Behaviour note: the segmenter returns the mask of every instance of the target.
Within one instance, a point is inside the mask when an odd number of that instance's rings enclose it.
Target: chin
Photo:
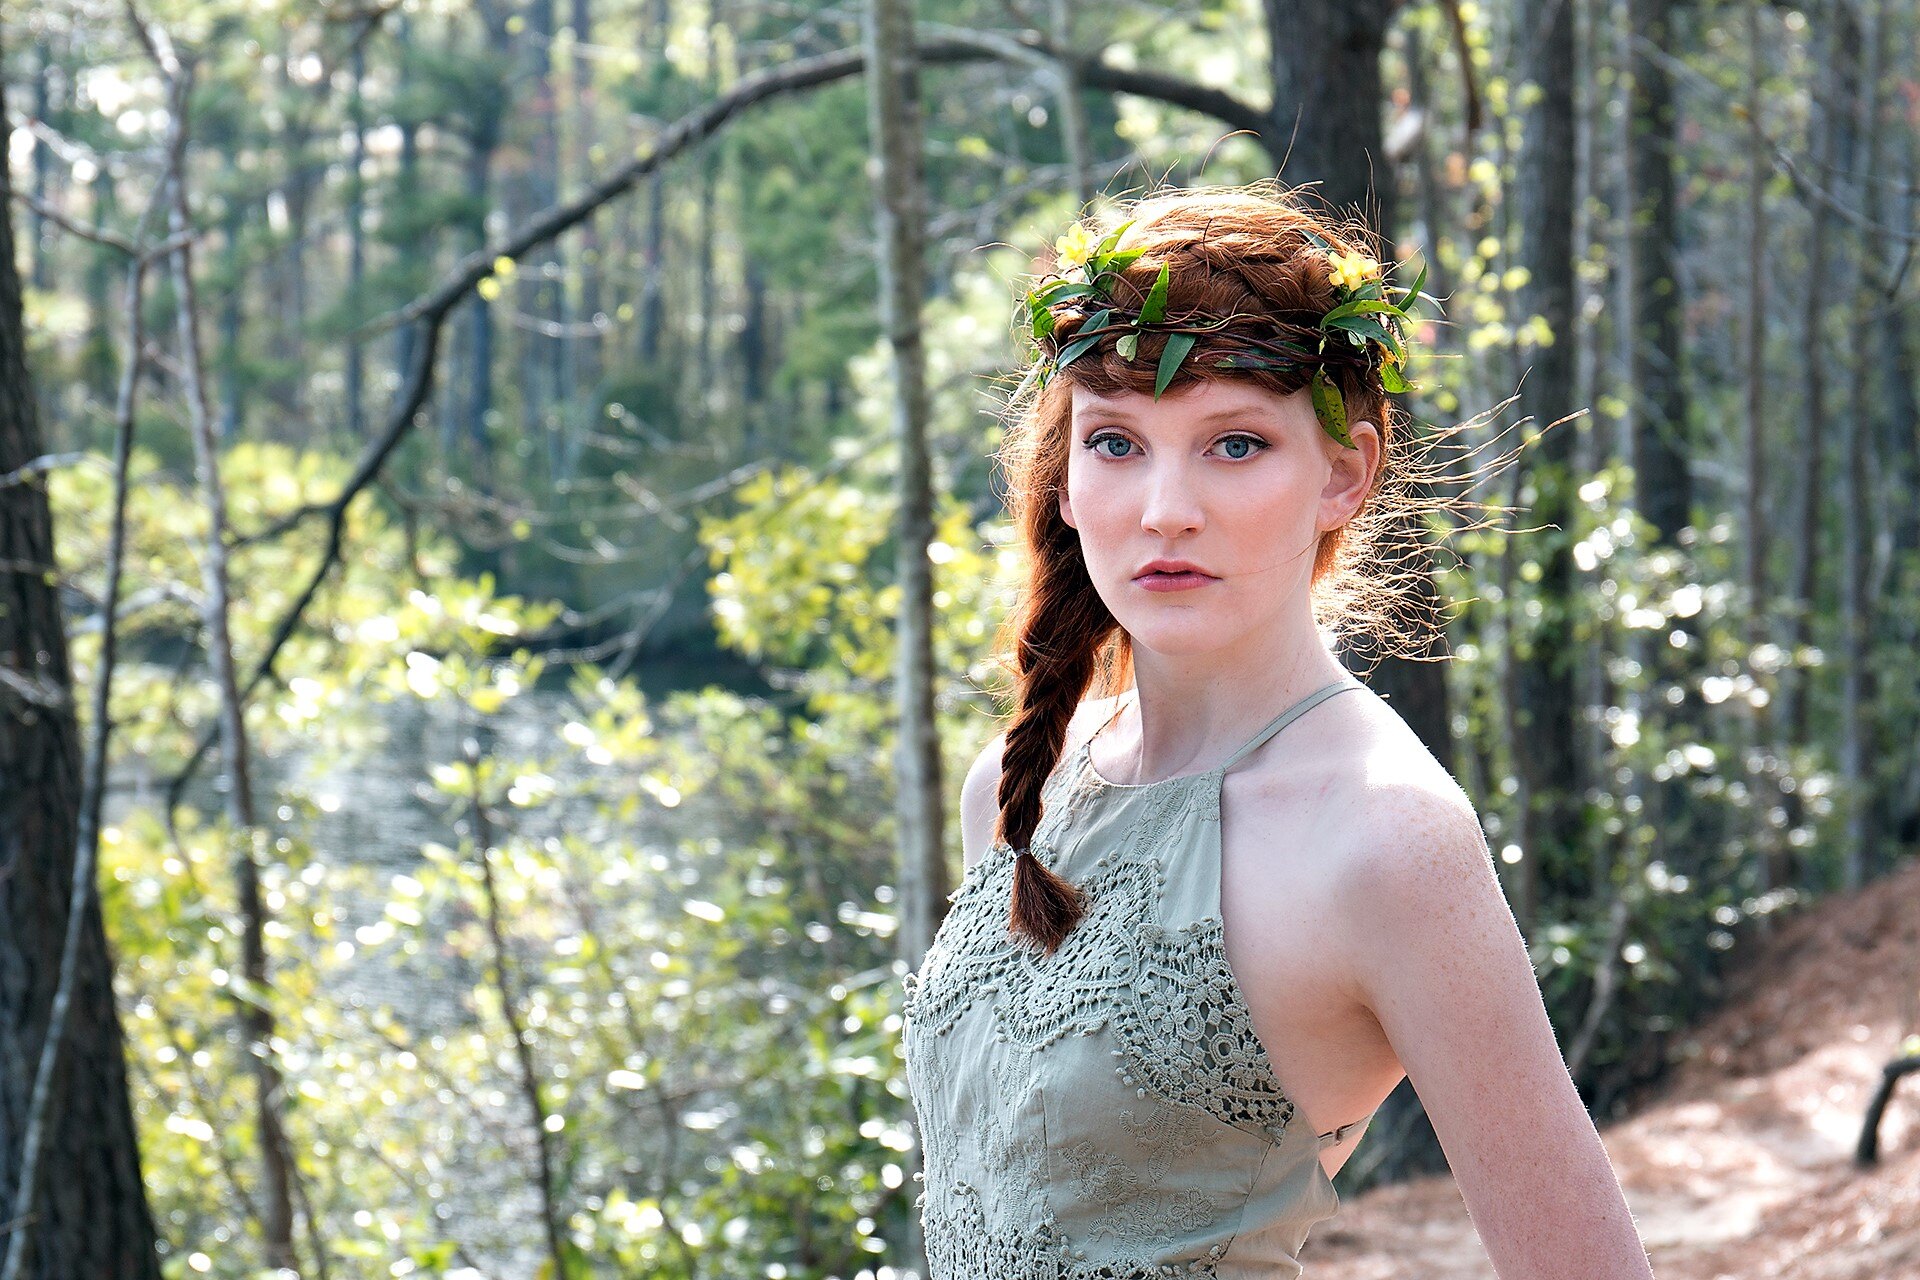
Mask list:
[[[1238,631],[1227,624],[1227,619],[1208,610],[1183,610],[1181,616],[1140,617],[1115,616],[1136,648],[1143,648],[1168,657],[1187,657],[1217,651],[1231,644]]]

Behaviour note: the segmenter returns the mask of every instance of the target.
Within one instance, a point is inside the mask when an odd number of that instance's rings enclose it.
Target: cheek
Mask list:
[[[1101,475],[1094,467],[1083,467],[1077,458],[1069,467],[1066,486],[1073,517],[1072,523],[1084,537],[1109,541],[1113,532],[1126,530],[1133,508],[1126,486],[1111,475]]]

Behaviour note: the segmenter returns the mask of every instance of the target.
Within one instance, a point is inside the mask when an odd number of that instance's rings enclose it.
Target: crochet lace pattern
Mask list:
[[[1124,802],[1141,806],[1099,856],[1071,876],[1086,894],[1087,912],[1052,956],[1007,930],[1015,852],[995,842],[964,875],[920,972],[907,974],[903,1052],[926,1147],[920,1209],[933,1280],[1107,1280],[1216,1275],[1268,1156],[1285,1138],[1297,1111],[1280,1086],[1227,960],[1217,909],[1182,922],[1159,918],[1169,885],[1166,850],[1219,816],[1219,770],[1135,788],[1113,788],[1097,776],[1084,744],[1049,779],[1031,851],[1047,866],[1060,867],[1056,841],[1093,796],[1125,790]],[[1096,1032],[1107,1049],[1125,1107],[1086,1096],[1034,1105],[1035,1058]],[[1096,1112],[1092,1138],[1044,1137],[1069,1105]],[[1201,1185],[1190,1167],[1195,1159],[1228,1190]],[[953,1036],[970,1010],[984,1005],[965,1039]]]

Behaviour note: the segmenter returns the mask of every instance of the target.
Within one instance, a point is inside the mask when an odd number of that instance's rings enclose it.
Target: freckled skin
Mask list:
[[[1569,1077],[1471,801],[1387,702],[1363,690],[1320,703],[1228,772],[1222,788],[1222,914],[1228,959],[1282,1085],[1318,1132],[1370,1114],[1405,1074],[1415,1082],[1500,1280],[1652,1276],[1617,1179]],[[1353,450],[1326,439],[1305,392],[1282,398],[1246,383],[1206,381],[1162,396],[1091,397],[1078,386],[1062,517],[1078,532],[1091,581],[1133,643],[1137,697],[1094,741],[1095,771],[1128,784],[1213,769],[1285,706],[1344,673],[1314,626],[1310,589],[1314,542],[1357,512],[1379,465],[1379,433],[1371,422],[1350,423]],[[974,762],[961,791],[966,865],[986,850],[995,819],[1002,739],[995,738]],[[1190,591],[1147,592],[1132,578],[1155,558],[1190,560],[1217,580]],[[1109,719],[1112,701],[1084,702],[1067,729],[1068,752]],[[1330,1174],[1354,1151],[1363,1129],[1321,1155]]]

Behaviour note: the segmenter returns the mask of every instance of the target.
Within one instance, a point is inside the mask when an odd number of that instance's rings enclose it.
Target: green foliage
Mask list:
[[[899,607],[891,531],[895,503],[872,476],[862,479],[790,468],[757,477],[739,490],[736,514],[703,520],[700,533],[715,572],[709,583],[717,626],[726,644],[759,661],[804,670],[812,705],[823,714],[853,714],[884,739],[892,713],[881,688],[895,661],[891,627]],[[934,569],[935,659],[944,679],[978,688],[991,672],[988,650],[1014,570],[1008,529],[976,527],[966,509],[948,499],[937,514],[931,557]]]
[[[777,1262],[798,1278],[851,1274],[900,1237],[910,1202],[908,1105],[900,1072],[888,786],[865,727],[880,711],[805,720],[715,689],[649,701],[634,684],[580,666],[559,694],[541,687],[544,660],[520,645],[556,612],[449,574],[447,545],[407,540],[372,504],[355,509],[350,564],[318,602],[285,686],[267,686],[247,716],[262,763],[262,827],[245,834],[187,804],[168,819],[151,798],[124,807],[104,833],[103,899],[126,1001],[131,1080],[150,1196],[166,1229],[169,1274],[252,1277],[260,1263],[248,1205],[258,1194],[254,1083],[235,1017],[241,999],[271,1008],[290,1144],[335,1275],[433,1274],[499,1257],[538,1275],[533,1117],[498,982],[501,962],[536,1067],[570,1276],[761,1274]],[[167,475],[141,454],[131,509],[130,607],[115,700],[117,756],[176,768],[214,710],[201,668],[170,672],[168,648],[196,632],[196,615],[158,583],[194,584],[193,543],[203,527],[187,476]],[[325,842],[359,802],[338,778],[408,768],[440,832],[401,863]],[[345,461],[245,445],[223,464],[236,522],[258,528],[331,491]],[[234,636],[243,656],[259,647],[323,534],[316,524],[235,551]],[[68,571],[82,584],[98,564],[107,508],[99,471],[75,468],[53,477]],[[273,977],[267,991],[243,989],[232,868],[243,846],[259,862]],[[881,541],[839,501],[804,507],[815,526],[841,525],[847,554],[864,560]],[[392,735],[420,717],[449,729],[409,760]],[[871,637],[884,602],[872,594],[862,607],[818,615]],[[74,647],[83,682],[98,654],[83,628]],[[886,702],[877,690],[846,688],[833,706]],[[967,527],[951,514],[944,527],[960,546]]]

